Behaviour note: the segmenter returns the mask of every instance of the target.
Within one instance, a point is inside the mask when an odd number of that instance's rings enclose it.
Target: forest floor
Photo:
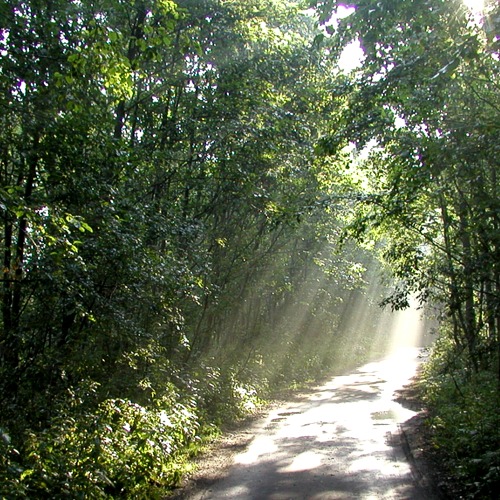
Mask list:
[[[400,435],[395,437],[400,439],[401,445],[410,464],[414,480],[421,487],[432,494],[432,498],[442,499],[457,498],[457,485],[453,484],[443,465],[442,457],[432,445],[430,429],[426,422],[427,414],[422,402],[419,398],[415,382],[413,382],[394,393],[394,400],[403,406],[418,413],[399,426]],[[174,491],[168,498],[179,500],[193,498],[200,492],[206,490],[226,476],[233,463],[234,457],[246,449],[254,437],[256,429],[262,418],[289,398],[291,393],[281,395],[275,402],[243,421],[226,429],[221,437],[207,447],[206,451],[195,460],[195,472],[185,478],[180,488]]]

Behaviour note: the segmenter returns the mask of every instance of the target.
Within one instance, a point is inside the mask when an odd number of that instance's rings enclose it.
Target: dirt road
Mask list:
[[[435,497],[417,485],[401,446],[398,424],[412,417],[414,413],[393,401],[394,391],[405,385],[415,372],[419,362],[419,349],[405,348],[381,361],[370,363],[349,374],[335,377],[321,387],[273,410],[252,428],[252,439],[247,447],[234,457],[234,462],[225,476],[205,489],[194,491],[183,497],[195,500],[235,499],[244,500],[320,499],[400,499],[429,500]]]

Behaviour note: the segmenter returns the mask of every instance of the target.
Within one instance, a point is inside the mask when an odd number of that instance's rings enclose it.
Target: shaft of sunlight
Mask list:
[[[404,348],[408,348],[423,347],[424,335],[426,328],[425,320],[422,315],[422,311],[418,307],[416,299],[412,298],[410,301],[410,308],[399,311],[391,311],[386,314],[387,321],[386,325],[390,339],[388,352],[392,353]]]

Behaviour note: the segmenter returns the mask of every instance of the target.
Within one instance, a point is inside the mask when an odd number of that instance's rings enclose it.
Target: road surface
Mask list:
[[[235,457],[234,463],[226,476],[207,489],[192,494],[189,498],[193,500],[273,500],[296,499],[320,500],[337,499],[395,499],[426,500],[434,498],[428,492],[420,489],[413,477],[411,468],[401,447],[398,425],[416,414],[393,401],[394,391],[406,384],[414,374],[419,362],[419,349],[405,348],[382,360],[370,363],[349,374],[335,377],[312,392],[274,410],[256,426],[254,438],[246,449]]]

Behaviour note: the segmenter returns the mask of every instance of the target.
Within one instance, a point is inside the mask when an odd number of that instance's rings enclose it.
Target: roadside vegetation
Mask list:
[[[426,432],[430,439],[431,453],[439,459],[439,470],[443,473],[438,482],[439,488],[450,497],[494,499],[500,483],[500,418],[498,412],[499,400],[497,375],[493,369],[483,369],[478,372],[465,368],[467,361],[450,340],[440,340],[424,370],[418,386],[427,409]]]
[[[6,0],[0,7],[0,221],[2,261],[0,339],[0,498],[163,498],[191,467],[190,458],[219,433],[223,424],[251,414],[276,390],[301,384],[383,354],[390,338],[380,328],[383,305],[401,310],[415,297],[437,319],[436,342],[423,376],[435,446],[446,451],[449,468],[471,498],[488,498],[498,485],[500,473],[498,409],[500,389],[500,211],[497,175],[499,152],[499,6],[488,0],[477,13],[460,0],[358,1],[349,8],[337,1],[198,0]],[[356,62],[345,67],[346,49]]]

